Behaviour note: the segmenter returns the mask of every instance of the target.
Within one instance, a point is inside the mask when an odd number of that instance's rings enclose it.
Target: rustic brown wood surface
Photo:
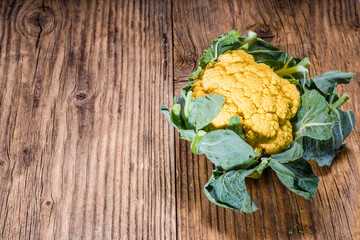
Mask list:
[[[197,60],[215,37],[234,28],[244,36],[248,30],[254,30],[261,37],[294,56],[302,58],[308,56],[312,64],[310,71],[311,76],[335,69],[357,73],[351,84],[339,87],[339,92],[347,92],[353,98],[342,108],[355,110],[356,119],[360,122],[360,53],[360,4],[358,0],[330,1],[294,1],[288,0],[226,1],[184,0],[130,1],[0,0],[0,239],[278,239],[360,239],[360,152],[358,127],[347,139],[347,147],[336,159],[330,168],[313,166],[321,181],[315,199],[308,201],[286,190],[271,171],[265,171],[261,179],[247,181],[251,195],[260,208],[257,212],[249,214],[217,207],[208,201],[202,190],[211,173],[213,166],[205,157],[191,154],[189,142],[177,139],[178,133],[168,125],[159,110],[162,104],[170,105],[191,72],[196,69]],[[291,236],[288,232],[295,224],[299,224]]]

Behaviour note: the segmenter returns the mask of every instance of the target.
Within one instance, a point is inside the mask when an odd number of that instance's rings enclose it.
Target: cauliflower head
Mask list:
[[[210,124],[211,129],[218,129],[226,127],[229,121],[232,116],[239,116],[240,118],[247,142],[253,147],[256,152],[260,152],[264,151],[269,154],[279,153],[288,145],[292,143],[293,139],[292,132],[292,126],[289,120],[295,115],[300,106],[300,95],[295,85],[277,75],[268,65],[261,63],[256,63],[251,55],[242,50],[235,50],[226,52],[219,57],[217,61],[210,62],[193,85],[193,96],[195,98],[209,94],[217,94],[225,96],[226,100],[219,114],[214,118]]]

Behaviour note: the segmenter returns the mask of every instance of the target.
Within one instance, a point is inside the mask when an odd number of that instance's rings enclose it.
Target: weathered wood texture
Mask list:
[[[347,148],[338,157],[330,169],[315,167],[315,173],[321,177],[319,191],[313,200],[307,201],[286,190],[269,170],[259,181],[248,181],[250,192],[260,209],[256,213],[248,214],[219,208],[209,203],[202,191],[213,167],[205,158],[192,155],[188,143],[177,138],[177,133],[165,121],[159,110],[162,104],[170,105],[189,74],[195,69],[197,60],[213,38],[234,28],[244,35],[249,29],[296,57],[311,57],[310,75],[315,75],[331,69],[360,73],[360,58],[357,50],[360,40],[359,1],[265,1],[203,1],[178,0],[166,1],[73,1],[61,0],[51,1],[9,0],[0,2],[0,239],[262,239],[360,239],[360,196],[359,129],[349,136]],[[359,111],[360,81],[357,76],[350,85],[341,87],[340,92],[346,91],[353,97],[343,108],[355,110],[356,118],[360,119]],[[297,223],[300,225],[290,237],[287,231]]]
[[[266,171],[260,180],[248,181],[249,191],[259,207],[258,211],[252,214],[248,214],[216,207],[208,201],[201,189],[211,174],[212,164],[204,158],[192,155],[189,144],[181,140],[176,141],[178,234],[178,239],[350,239],[360,239],[360,222],[355,221],[360,218],[360,167],[359,130],[357,127],[347,140],[347,147],[336,159],[331,168],[321,168],[313,164],[316,173],[320,178],[320,186],[314,200],[308,201],[285,189],[271,170]],[[173,11],[175,92],[178,93],[190,73],[196,69],[197,60],[215,37],[232,29],[236,29],[244,36],[248,30],[254,30],[260,36],[291,55],[302,58],[308,56],[312,64],[310,71],[311,77],[329,70],[353,71],[359,75],[347,86],[338,87],[341,93],[347,91],[353,98],[345,105],[343,109],[354,109],[357,121],[360,121],[359,99],[360,95],[360,58],[358,47],[360,42],[359,1],[293,1],[289,0],[275,1],[207,1],[203,0],[195,1],[187,0],[185,1],[174,1]],[[289,235],[288,230],[298,223],[293,235]]]
[[[166,239],[176,238],[176,229],[174,131],[165,121],[159,110],[162,104],[169,104],[173,96],[171,2],[163,1],[154,2],[128,1],[26,1],[10,0],[0,2],[0,197],[0,239],[133,239],[137,238]]]

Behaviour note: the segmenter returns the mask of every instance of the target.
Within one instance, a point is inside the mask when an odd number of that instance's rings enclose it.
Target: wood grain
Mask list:
[[[189,143],[182,140],[176,140],[178,235],[178,239],[348,239],[360,239],[360,224],[358,220],[360,216],[360,194],[359,131],[357,127],[347,140],[347,147],[336,159],[331,168],[320,168],[313,163],[315,173],[320,177],[320,185],[314,200],[308,201],[286,190],[277,179],[275,174],[268,169],[258,181],[248,180],[248,187],[253,198],[259,206],[259,210],[252,214],[246,214],[236,211],[223,209],[210,204],[203,193],[202,188],[211,174],[212,164],[202,156],[198,157],[191,154]],[[339,87],[339,92],[348,92],[352,99],[342,108],[355,110],[356,119],[360,119],[359,109],[360,81],[359,77],[360,59],[357,49],[360,41],[360,24],[359,20],[360,6],[359,1],[291,1],[287,0],[275,1],[203,1],[174,1],[173,11],[174,27],[174,66],[175,92],[178,93],[190,73],[195,70],[197,61],[214,38],[234,28],[244,36],[248,30],[254,30],[261,37],[293,56],[302,58],[308,56],[312,64],[310,68],[310,77],[331,70],[351,71],[358,74],[349,85]],[[299,224],[292,236],[287,232],[296,224]]]
[[[259,36],[297,57],[310,57],[310,76],[334,69],[360,74],[360,58],[357,50],[360,39],[359,1],[309,1],[272,0],[240,1],[189,0],[143,1],[56,0],[50,1],[6,0],[0,2],[0,239],[289,239],[360,239],[359,132],[357,127],[347,140],[347,147],[337,158],[331,168],[320,168],[313,164],[316,173],[320,178],[320,186],[315,199],[307,201],[285,189],[271,171],[266,171],[260,180],[247,182],[250,193],[260,208],[256,213],[248,214],[216,207],[207,200],[202,189],[211,174],[213,166],[205,157],[191,154],[189,142],[177,139],[178,133],[168,125],[159,110],[162,104],[170,105],[191,72],[196,68],[197,60],[215,37],[234,28],[244,35],[249,29],[258,32]],[[358,76],[349,85],[338,87],[341,93],[347,91],[352,98],[343,108],[355,110],[356,119],[360,119],[359,112],[360,80]],[[287,233],[296,223],[300,224],[292,236]]]
[[[174,150],[174,131],[165,121],[159,110],[162,104],[169,104],[173,96],[171,3],[166,1],[149,2],[135,1],[8,1],[0,2],[0,188],[0,239],[123,239],[147,238],[154,239],[171,239],[176,237],[175,173]]]

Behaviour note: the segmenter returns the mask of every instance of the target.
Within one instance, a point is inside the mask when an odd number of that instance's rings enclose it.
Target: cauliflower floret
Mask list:
[[[195,98],[209,94],[219,94],[226,97],[226,101],[221,111],[211,122],[211,128],[216,129],[223,128],[228,124],[229,120],[232,116],[240,116],[247,142],[252,146],[256,152],[260,152],[264,151],[270,154],[279,153],[293,141],[291,122],[289,120],[295,115],[300,106],[300,95],[295,86],[277,75],[268,65],[260,63],[256,63],[251,55],[242,50],[233,50],[222,54],[217,61],[211,62],[201,74],[201,78],[193,85],[193,95]]]

